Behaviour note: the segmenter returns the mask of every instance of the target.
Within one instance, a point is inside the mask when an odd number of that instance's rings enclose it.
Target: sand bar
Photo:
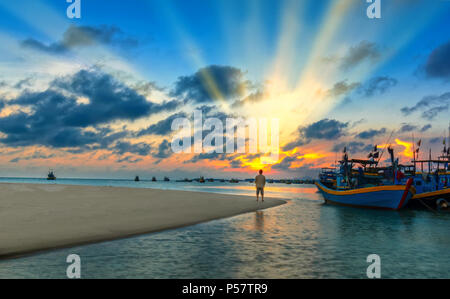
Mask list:
[[[37,251],[108,240],[180,227],[276,206],[286,203],[279,199],[267,198],[263,204],[257,204],[254,197],[217,194],[212,193],[133,188],[35,184],[22,184],[0,183],[0,259],[16,256]]]

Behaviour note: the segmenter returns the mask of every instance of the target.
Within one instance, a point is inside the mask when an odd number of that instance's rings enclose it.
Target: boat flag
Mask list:
[[[375,152],[373,155],[374,160],[375,159],[378,159],[379,157],[379,152]]]
[[[369,152],[368,158],[374,157],[373,156],[372,151],[370,154]]]
[[[422,146],[421,145],[421,140],[419,140],[417,144],[418,147]]]

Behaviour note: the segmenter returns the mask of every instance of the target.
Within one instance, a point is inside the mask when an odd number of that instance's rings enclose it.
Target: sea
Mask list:
[[[261,279],[272,278],[367,278],[368,268],[373,269],[374,260],[369,257],[375,255],[379,258],[379,267],[381,278],[450,278],[450,213],[438,213],[426,210],[379,211],[329,205],[324,202],[314,185],[290,185],[274,183],[267,186],[266,196],[288,199],[288,204],[277,207],[176,229],[117,240],[42,252],[18,258],[0,261],[0,278],[66,278],[66,270],[70,264],[66,262],[68,255],[76,254],[80,257],[82,278],[249,278]],[[0,182],[128,187],[194,191],[254,196],[254,187],[248,181],[235,184],[225,182],[190,183],[180,182],[163,182],[99,179],[59,179],[55,181],[27,178],[1,178]]]

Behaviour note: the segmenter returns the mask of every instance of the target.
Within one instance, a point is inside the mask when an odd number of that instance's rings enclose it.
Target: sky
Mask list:
[[[49,168],[54,169],[58,177],[119,178],[162,176],[177,178],[205,176],[219,178],[250,178],[261,168],[269,177],[280,178],[315,177],[321,168],[335,164],[346,147],[352,158],[365,158],[376,144],[381,150],[391,143],[402,164],[412,160],[412,148],[421,139],[419,158],[425,158],[430,148],[435,156],[443,149],[443,137],[448,137],[450,93],[450,0],[381,0],[381,19],[369,19],[366,13],[369,4],[364,0],[188,0],[81,0],[81,18],[69,19],[65,12],[70,4],[63,0],[0,0],[0,177],[45,177]],[[202,110],[204,117],[256,119],[279,119],[279,157],[268,164],[262,163],[264,154],[244,153],[174,153],[170,145],[177,132],[171,128],[172,121],[180,116],[193,120],[193,110]]]

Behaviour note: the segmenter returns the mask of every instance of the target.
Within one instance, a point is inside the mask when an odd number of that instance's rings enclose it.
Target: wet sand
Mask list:
[[[18,184],[0,183],[0,259],[18,256],[32,252],[109,240],[186,226],[215,219],[227,217],[280,205],[287,202],[279,199],[267,198],[264,203],[256,203],[254,197],[197,192],[135,188],[34,184]]]

